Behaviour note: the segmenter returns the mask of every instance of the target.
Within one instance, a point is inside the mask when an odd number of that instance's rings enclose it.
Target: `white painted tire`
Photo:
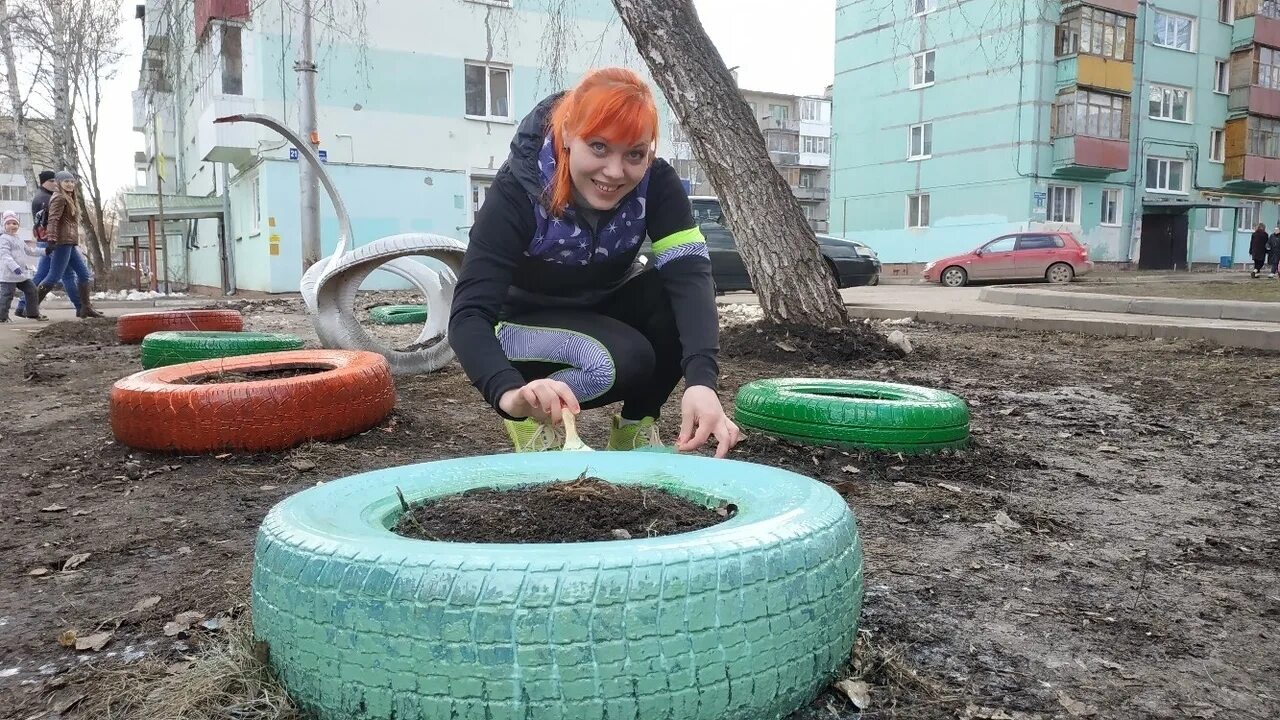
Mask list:
[[[419,233],[408,233],[382,238],[320,263],[307,272],[303,279],[304,302],[310,294],[314,299],[314,326],[324,347],[377,352],[387,358],[394,374],[421,374],[435,371],[452,361],[455,356],[447,341],[447,324],[457,275],[460,271],[465,245],[458,240],[444,236]],[[360,285],[368,275],[380,268],[406,278],[421,291],[428,307],[428,318],[413,350],[403,351],[390,348],[377,341],[361,325],[354,309],[356,294]],[[413,259],[416,256],[431,258],[443,264],[447,270],[441,273]],[[323,268],[313,275],[316,266]]]

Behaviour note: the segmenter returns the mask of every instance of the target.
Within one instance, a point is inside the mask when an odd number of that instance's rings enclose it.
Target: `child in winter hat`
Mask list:
[[[39,312],[38,293],[35,285],[31,279],[30,265],[32,260],[37,260],[40,256],[31,254],[26,245],[18,236],[20,222],[17,213],[8,210],[0,218],[0,227],[4,228],[0,235],[0,322],[9,322],[9,309],[15,291],[21,290],[26,298],[26,313],[22,316],[33,319],[46,319]]]

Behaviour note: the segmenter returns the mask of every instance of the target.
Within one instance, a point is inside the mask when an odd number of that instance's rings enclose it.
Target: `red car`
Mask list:
[[[1027,232],[1000,236],[970,252],[933,261],[926,265],[922,274],[924,281],[960,288],[971,281],[996,280],[1023,280],[1044,279],[1053,283],[1069,283],[1077,276],[1085,274],[1094,266],[1088,257],[1088,246],[1078,241],[1070,232]]]

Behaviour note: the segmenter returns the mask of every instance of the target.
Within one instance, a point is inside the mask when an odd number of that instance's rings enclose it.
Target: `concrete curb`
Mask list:
[[[1081,318],[1030,318],[1004,314],[900,310],[880,307],[848,306],[850,316],[880,320],[911,318],[918,322],[985,327],[1044,332],[1068,332],[1112,337],[1159,338],[1176,338],[1206,341],[1220,346],[1280,351],[1280,328],[1255,328],[1192,326],[1139,321],[1118,321]]]
[[[980,290],[979,300],[995,304],[1074,310],[1078,311],[1119,313],[1276,323],[1280,323],[1280,303],[1239,301],[1193,300],[1172,298],[1119,296],[1103,294],[1021,288],[1003,288],[991,287]]]

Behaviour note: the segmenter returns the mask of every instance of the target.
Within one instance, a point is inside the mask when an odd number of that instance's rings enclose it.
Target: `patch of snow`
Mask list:
[[[114,300],[133,301],[163,298],[186,297],[186,293],[172,292],[168,294],[158,291],[121,290],[119,291],[104,291],[93,293],[92,298],[98,300]]]
[[[20,668],[14,667],[0,670],[0,678],[7,678],[16,675],[20,672]]]

